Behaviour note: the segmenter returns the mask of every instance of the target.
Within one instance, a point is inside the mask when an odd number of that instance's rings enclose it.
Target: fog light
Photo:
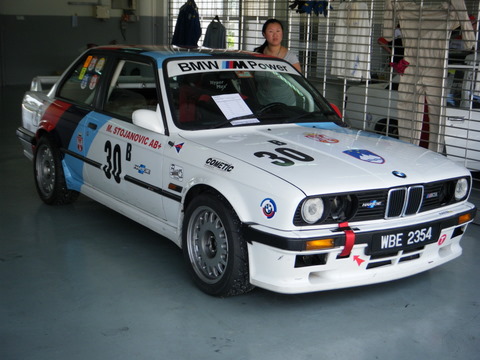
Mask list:
[[[334,246],[334,239],[322,239],[320,240],[315,240],[307,241],[306,244],[306,249],[307,251],[314,250],[326,249],[333,248]]]

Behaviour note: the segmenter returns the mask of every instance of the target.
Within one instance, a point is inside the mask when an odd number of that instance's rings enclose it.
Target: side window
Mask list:
[[[451,69],[448,74],[446,86],[447,88],[447,106],[452,107],[456,107],[456,108],[460,107],[462,98],[463,86],[464,75],[464,71],[459,69]]]
[[[447,106],[452,107],[458,107],[469,110],[470,106],[474,109],[480,108],[480,72],[475,69],[450,69],[447,81]]]
[[[113,74],[112,80],[109,87],[105,104],[104,110],[117,116],[131,121],[132,112],[138,109],[146,109],[155,110],[158,103],[154,67],[150,64],[127,60],[120,60]]]
[[[106,58],[101,56],[89,55],[78,65],[63,84],[59,90],[59,96],[63,98],[79,104],[84,104],[89,106],[93,104],[94,99],[98,83],[100,82],[106,62]]]
[[[472,101],[471,105],[473,109],[480,109],[480,72],[477,67],[473,69],[469,71],[466,81],[466,90],[467,92],[466,97],[468,98],[468,102]],[[469,106],[470,104],[465,105]]]

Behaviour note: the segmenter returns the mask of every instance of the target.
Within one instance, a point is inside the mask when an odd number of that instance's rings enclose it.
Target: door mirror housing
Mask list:
[[[155,132],[161,134],[165,134],[165,128],[158,104],[156,111],[144,109],[138,109],[133,112],[132,117],[133,124],[138,126]]]

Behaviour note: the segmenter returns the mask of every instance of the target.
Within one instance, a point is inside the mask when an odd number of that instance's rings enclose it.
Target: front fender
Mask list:
[[[201,176],[192,179],[188,182],[187,197],[190,191],[194,192],[199,189],[213,189],[220,194],[228,201],[235,211],[240,220],[246,224],[259,224],[281,230],[291,230],[293,227],[293,217],[296,209],[299,203],[306,195],[296,187],[287,182],[260,169],[244,164],[235,166],[236,173],[241,174],[249,174],[244,176],[230,176],[230,174],[209,174],[205,173]]]

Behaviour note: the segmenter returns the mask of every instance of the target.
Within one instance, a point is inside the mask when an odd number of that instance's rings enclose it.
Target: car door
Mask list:
[[[87,132],[92,129],[86,128],[86,119],[92,114],[99,89],[105,75],[105,68],[108,63],[106,56],[99,53],[90,53],[83,56],[70,70],[59,85],[55,95],[55,99],[44,116],[55,128],[60,147],[65,154],[64,160],[66,177],[69,188],[80,191],[85,182],[85,173],[90,164],[85,156],[87,145],[85,141]]]
[[[119,59],[114,67],[109,85],[104,92],[104,100],[99,111],[93,112],[87,116],[85,125],[88,148],[87,158],[94,165],[88,167],[86,179],[92,188],[118,202],[133,206],[153,216],[164,219],[164,213],[162,203],[162,156],[164,145],[164,135],[133,124],[132,119],[132,114],[135,110],[142,109],[155,110],[158,104],[156,69],[152,63],[140,61],[136,59]]]
[[[449,76],[447,80],[447,106],[445,109],[445,148],[447,156],[451,159],[464,165],[470,169],[476,171],[480,170],[480,73],[477,69],[471,70],[466,67],[462,68],[459,65],[453,65],[449,72]],[[455,67],[460,67],[459,69],[455,69]]]

